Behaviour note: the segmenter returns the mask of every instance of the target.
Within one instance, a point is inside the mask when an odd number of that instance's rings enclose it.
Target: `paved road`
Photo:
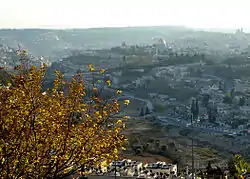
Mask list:
[[[203,74],[202,77],[206,77],[218,80],[219,81],[222,79],[214,75],[208,74]]]
[[[169,124],[177,126],[186,127],[191,129],[192,127],[189,121],[183,120],[184,119],[179,119],[175,117],[165,116],[160,116],[160,113],[152,113],[151,116],[153,116],[157,118],[157,120],[163,124]],[[195,123],[193,124],[193,128],[194,128],[202,132],[209,133],[213,132],[214,133],[230,134],[239,132],[239,130],[230,130],[225,128],[219,127],[215,127]],[[153,110],[153,105],[151,101],[147,99],[144,99],[136,97],[132,94],[128,92],[123,91],[122,96],[118,97],[118,99],[133,99],[145,102],[150,109],[151,106]],[[110,92],[115,92],[115,89],[109,88],[104,88],[107,90],[112,91]]]
[[[120,99],[132,99],[141,101],[145,103],[147,104],[145,105],[147,105],[149,109],[153,109],[153,105],[151,101],[147,99],[144,99],[136,97],[132,94],[128,92],[124,91],[123,91],[120,97],[117,98]],[[117,91],[114,89],[110,88],[106,88],[104,89],[115,93]]]
[[[240,131],[238,130],[230,130],[225,128],[219,127],[215,127],[199,124],[194,122],[193,127],[194,128],[202,132],[210,133],[210,132],[226,134],[231,134],[235,132],[236,133]],[[188,121],[172,117],[164,116],[157,116],[157,119],[163,124],[169,124],[177,126],[186,127],[191,129],[192,127],[190,123]]]

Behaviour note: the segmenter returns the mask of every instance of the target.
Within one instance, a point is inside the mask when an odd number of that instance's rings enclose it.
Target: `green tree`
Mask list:
[[[197,119],[198,117],[199,111],[199,107],[198,100],[196,99],[192,99],[191,110],[192,116],[193,114],[193,119]]]
[[[166,145],[162,145],[161,148],[161,149],[162,152],[166,152],[167,150],[167,146]]]
[[[239,177],[239,179],[243,178],[243,177],[245,174],[250,172],[250,167],[248,163],[246,161],[241,155],[238,154],[233,157],[233,158],[229,160],[228,165],[229,170],[231,175],[232,176],[238,179]]]
[[[245,104],[245,97],[241,97],[239,101],[239,106],[244,106]]]
[[[199,114],[199,103],[197,99],[196,98],[195,110],[195,114],[196,120],[198,118]]]
[[[191,113],[193,116],[194,117],[196,113],[196,108],[195,99],[192,99],[191,107],[190,111],[191,109]]]
[[[208,119],[210,123],[215,123],[217,116],[217,111],[216,107],[212,106],[210,106],[207,108],[208,114]]]
[[[224,175],[220,167],[217,166],[216,168],[212,168],[211,163],[209,160],[207,167],[206,168],[207,178],[211,178],[212,177],[214,179],[219,179]]]
[[[147,105],[145,109],[145,114],[148,115],[146,114],[150,114],[150,111]]]
[[[155,151],[158,152],[160,148],[160,140],[156,139],[158,140],[155,140]]]
[[[203,94],[202,97],[202,101],[201,101],[204,107],[207,107],[208,106],[210,97],[209,94]]]
[[[230,104],[232,104],[232,100],[231,96],[227,95],[223,98],[223,103]]]
[[[219,82],[219,88],[221,91],[225,91],[226,86],[225,85],[224,81],[222,80],[220,81]]]
[[[146,115],[145,114],[144,112],[144,108],[141,108],[140,113],[139,115],[142,116]]]

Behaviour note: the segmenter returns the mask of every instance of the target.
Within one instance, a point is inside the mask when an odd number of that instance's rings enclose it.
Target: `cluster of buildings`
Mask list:
[[[0,66],[6,66],[8,67],[12,65],[13,66],[15,61],[17,61],[17,58],[18,60],[16,53],[15,55],[15,50],[14,50],[6,45],[4,45],[0,44],[0,58],[1,56],[0,62]]]
[[[203,53],[201,54],[214,55],[227,55],[240,54],[245,51],[249,46],[249,42],[248,44],[250,38],[249,34],[245,33],[242,28],[233,33],[227,33],[213,32],[213,35],[211,35],[211,32],[199,31],[194,31],[189,34],[184,35],[186,36],[176,37],[171,38],[170,36],[169,38],[157,36],[158,37],[152,37],[151,45],[148,45],[143,48],[139,49],[144,52],[148,52],[157,56],[168,56],[169,54],[184,55],[193,55]],[[124,45],[122,45],[121,48],[126,48],[126,50],[131,49],[131,51],[134,51],[132,47]]]
[[[250,97],[248,93],[249,88],[248,83],[236,80],[234,87],[230,90],[224,90],[219,87],[221,86],[216,84],[204,86],[201,88],[198,87],[197,90],[199,90],[199,96],[197,97],[199,101],[199,112],[197,120],[203,123],[207,123],[207,124],[219,126],[230,129],[236,129],[240,130],[246,134],[250,133],[248,130],[250,125],[250,120],[249,116],[250,112]],[[187,107],[177,107],[177,113],[184,115],[190,115],[190,108],[191,102],[185,106]],[[209,109],[212,109],[212,113],[215,114],[215,121],[211,123],[209,113]],[[207,96],[207,105],[204,101]],[[197,87],[196,85],[193,86]]]
[[[177,167],[177,164],[167,164],[169,163],[159,161],[154,163],[143,163],[138,161],[134,161],[129,159],[122,159],[124,160],[115,161],[111,162],[108,166],[103,166],[96,168],[92,168],[87,171],[89,173],[88,176],[89,179],[109,179],[113,178],[126,179],[130,178],[145,179],[190,179],[193,177],[197,179],[201,179],[205,177],[212,178],[216,177],[223,178],[230,178],[229,170],[226,168],[210,168],[206,167],[206,168],[195,169],[193,175],[188,167],[180,172]]]
[[[131,71],[136,71],[142,74],[135,77],[135,79],[129,82],[121,84],[119,79],[122,77],[123,73],[121,70],[110,75],[112,82],[112,78],[116,87],[120,87],[126,90],[142,88],[147,89],[150,84],[158,79],[166,80],[162,83],[168,83],[169,88],[176,89],[180,88],[193,90],[198,92],[199,104],[199,120],[204,123],[210,123],[208,111],[208,107],[213,108],[216,113],[216,125],[218,125],[229,129],[234,128],[244,131],[247,133],[250,131],[246,131],[250,125],[250,118],[248,117],[250,113],[250,82],[247,80],[239,79],[235,79],[231,87],[226,89],[225,85],[225,81],[215,76],[206,76],[194,77],[190,76],[190,68],[198,69],[202,68],[202,64],[193,64],[191,65],[183,65],[160,67],[152,68],[148,74],[145,74],[143,68],[131,69]],[[174,105],[177,107],[181,106],[185,104],[186,108],[180,107],[179,112],[188,116],[188,112],[190,103],[184,104],[186,103],[181,103],[174,97],[165,93],[159,93],[149,91],[147,95],[154,104],[162,104],[162,106]],[[207,95],[209,97],[207,106],[203,104],[203,98]],[[224,99],[229,97],[229,101]],[[245,101],[242,103],[242,98]]]
[[[129,54],[128,56],[138,56],[139,59],[147,54],[151,54],[152,60],[154,55],[161,57],[169,57],[169,55],[184,57],[185,55],[190,56],[198,56],[201,58],[200,62],[193,63],[182,65],[170,65],[162,66],[156,64],[147,72],[143,67],[133,68],[126,68],[125,71],[122,67],[109,71],[106,77],[112,81],[112,87],[121,89],[124,91],[129,91],[140,90],[148,93],[146,94],[154,104],[161,104],[165,108],[170,105],[177,107],[185,103],[181,102],[166,91],[166,93],[147,90],[156,81],[162,81],[162,86],[158,86],[165,89],[169,88],[173,90],[178,89],[183,89],[184,92],[187,89],[198,92],[200,97],[204,95],[209,95],[209,105],[217,109],[216,120],[217,124],[229,128],[233,126],[235,127],[235,123],[240,122],[236,126],[236,128],[244,130],[250,126],[250,122],[248,116],[250,113],[250,97],[248,96],[250,85],[246,80],[235,80],[233,88],[234,90],[234,95],[230,97],[231,102],[225,102],[225,97],[228,96],[228,89],[222,89],[221,84],[218,84],[219,79],[215,77],[211,78],[202,76],[199,77],[191,74],[195,71],[203,73],[204,59],[202,61],[202,54],[208,55],[215,54],[227,54],[231,51],[237,53],[249,48],[249,45],[245,44],[245,40],[249,38],[249,34],[244,33],[243,28],[234,33],[229,34],[217,33],[214,34],[216,38],[206,40],[206,32],[196,32],[182,39],[176,40],[170,39],[166,40],[160,37],[154,38],[151,45],[139,46],[132,46],[124,44],[120,47],[109,50],[97,51],[92,55],[109,54],[110,58],[106,61],[111,61],[116,64],[120,63],[122,56],[124,55],[123,61],[126,61],[127,56],[123,52]],[[199,101],[199,119],[204,122],[208,120],[209,117],[207,107],[202,104],[201,98]],[[213,45],[218,39],[222,39],[223,45],[213,47]],[[244,42],[241,46],[237,45],[237,38]],[[85,64],[81,66],[81,70],[87,70],[87,65]],[[240,101],[243,96],[244,98],[244,104],[239,105]],[[134,76],[125,74],[127,73],[138,74]],[[188,111],[188,108],[183,109]],[[194,34],[201,34],[197,36]],[[59,61],[58,66],[61,65]],[[245,119],[244,123],[241,122]],[[115,58],[117,60],[111,60]]]
[[[150,178],[158,176],[168,176],[172,175],[173,176],[177,176],[177,164],[169,164],[165,162],[146,163],[141,162],[137,161],[133,161],[129,159],[125,159],[118,161],[114,161],[107,166],[103,166],[97,169],[93,169],[89,170],[90,175],[97,175],[114,176],[133,177]]]

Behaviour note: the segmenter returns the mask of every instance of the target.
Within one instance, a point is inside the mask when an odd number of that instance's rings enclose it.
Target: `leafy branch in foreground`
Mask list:
[[[244,178],[244,175],[250,172],[250,167],[248,163],[246,161],[241,155],[238,154],[236,155],[229,161],[228,166],[231,176],[233,176],[235,178]]]
[[[108,162],[117,158],[119,151],[123,146],[126,139],[122,132],[125,127],[124,123],[118,115],[120,111],[119,104],[115,96],[121,92],[119,91],[110,100],[104,100],[97,91],[100,87],[92,86],[92,91],[86,90],[90,84],[84,81],[81,73],[74,76],[71,81],[64,80],[63,75],[57,70],[53,88],[42,92],[42,86],[46,71],[46,64],[39,68],[32,66],[28,68],[21,66],[15,67],[16,72],[12,74],[12,79],[10,84],[0,86],[0,176],[4,178],[64,178],[74,173],[79,172],[83,166],[98,166],[104,161]],[[96,73],[91,64],[88,69],[92,73]],[[101,70],[97,73],[102,74],[105,70]],[[125,100],[124,104],[128,105],[129,101]],[[109,81],[105,84],[110,85]]]

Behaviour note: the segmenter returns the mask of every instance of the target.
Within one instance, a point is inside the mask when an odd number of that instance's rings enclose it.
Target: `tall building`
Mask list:
[[[153,37],[152,39],[154,40],[154,44],[156,48],[156,55],[157,55],[161,52],[165,51],[167,49],[167,45],[166,41],[162,38],[158,37]]]

